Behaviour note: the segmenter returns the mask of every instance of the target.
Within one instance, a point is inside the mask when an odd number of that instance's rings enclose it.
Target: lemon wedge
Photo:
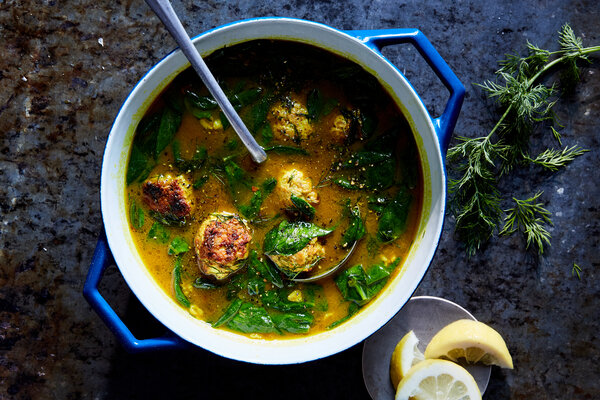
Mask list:
[[[421,400],[481,400],[481,395],[476,382],[471,374],[465,369],[459,365],[449,361],[443,360],[426,360],[418,363],[408,371],[406,375],[400,382],[398,386],[395,398],[397,400],[406,400],[410,399]]]
[[[418,348],[419,340],[412,330],[411,330],[399,341],[394,350],[391,358],[390,367],[390,376],[394,389],[397,388],[399,382],[406,374],[410,368],[419,362],[424,360],[424,356]]]
[[[463,358],[469,363],[475,363],[479,362],[489,365],[497,365],[504,368],[513,368],[513,361],[505,342],[499,333],[492,328],[485,324],[474,320],[462,319],[464,320],[458,320],[442,328],[432,339],[429,343],[425,351],[425,359],[445,358],[454,361]]]

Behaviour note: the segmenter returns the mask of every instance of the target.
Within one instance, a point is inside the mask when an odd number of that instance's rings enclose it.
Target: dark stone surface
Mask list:
[[[275,398],[368,398],[361,376],[361,345],[323,360],[295,366],[257,366],[227,360],[199,349],[143,355],[127,355],[83,299],[81,291],[98,234],[102,228],[99,200],[100,167],[104,144],[111,124],[130,89],[152,65],[174,47],[174,43],[142,0],[112,1],[0,0],[0,399]],[[541,200],[553,214],[552,245],[541,257],[527,250],[520,236],[492,240],[478,256],[468,259],[453,235],[453,219],[448,215],[439,250],[417,293],[445,297],[460,304],[503,333],[515,360],[514,371],[495,369],[485,399],[600,399],[600,329],[598,265],[600,190],[596,184],[599,160],[600,64],[596,55],[582,73],[582,83],[556,107],[563,124],[563,144],[580,146],[592,150],[555,175],[544,175],[531,170],[519,171],[513,179],[501,181],[504,194],[529,197],[538,189],[544,190]],[[600,44],[600,4],[597,0],[435,1],[350,0],[346,1],[225,1],[175,1],[175,7],[192,35],[222,24],[249,17],[277,15],[311,19],[342,29],[417,27],[424,32],[467,87],[467,98],[455,132],[469,137],[489,131],[497,115],[473,83],[492,77],[499,57],[524,47],[526,39],[542,47],[555,48],[556,31],[568,21],[587,44]],[[406,73],[434,115],[442,110],[446,94],[414,50],[400,45],[385,52]],[[104,278],[102,291],[141,335],[160,331],[146,314],[113,267]],[[550,137],[536,133],[534,148],[550,143]],[[573,263],[582,266],[581,281],[571,274]]]

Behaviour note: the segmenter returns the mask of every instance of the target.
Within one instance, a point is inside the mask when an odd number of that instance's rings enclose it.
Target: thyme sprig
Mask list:
[[[451,209],[456,219],[456,233],[465,244],[468,255],[473,255],[496,232],[505,235],[520,231],[526,235],[528,247],[532,242],[541,254],[550,241],[550,234],[544,226],[552,224],[549,213],[538,200],[541,192],[525,200],[513,199],[515,206],[504,211],[501,207],[502,197],[498,187],[498,179],[508,174],[517,166],[535,165],[552,172],[562,168],[587,151],[577,146],[566,147],[559,149],[550,148],[534,156],[529,154],[529,141],[535,127],[545,121],[550,127],[550,131],[561,147],[562,143],[560,132],[555,128],[556,118],[553,109],[559,94],[579,79],[580,71],[577,62],[588,60],[588,55],[600,50],[600,46],[584,47],[581,38],[576,37],[571,27],[566,23],[559,32],[559,50],[551,52],[527,42],[527,56],[507,55],[505,59],[499,62],[500,67],[496,74],[496,80],[488,80],[479,85],[487,94],[489,98],[496,100],[502,111],[502,116],[487,135],[473,138],[458,137],[458,143],[449,149],[447,156],[451,167],[460,177],[450,180]],[[555,85],[546,85],[538,81],[545,75],[559,66],[562,70],[560,88]],[[499,229],[505,214],[504,226]]]

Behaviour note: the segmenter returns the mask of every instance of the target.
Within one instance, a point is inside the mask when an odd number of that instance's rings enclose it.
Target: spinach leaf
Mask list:
[[[153,157],[155,152],[157,135],[162,113],[158,112],[142,118],[136,130],[134,141],[134,145],[136,145],[141,152],[147,156]]]
[[[265,144],[270,144],[273,139],[274,135],[271,126],[268,124],[264,124],[259,130],[260,137],[262,138],[262,142]]]
[[[176,111],[170,107],[165,107],[162,114],[156,140],[156,146],[154,154],[155,158],[171,143],[181,123],[181,113]]]
[[[275,227],[266,234],[263,245],[264,253],[268,255],[291,255],[298,252],[308,245],[313,238],[327,235],[334,230],[319,227],[311,223],[301,221],[290,223],[284,220],[276,227]]]
[[[156,150],[159,130],[161,123],[163,112],[159,112],[143,118],[138,125],[132,146],[126,177],[127,186],[136,181],[140,181],[146,179],[148,175],[155,165]]]
[[[366,284],[369,286],[379,283],[383,280],[387,280],[395,267],[398,263],[400,259],[398,258],[395,262],[390,265],[392,266],[386,267],[385,265],[379,264],[373,265],[369,270],[366,276]]]
[[[181,288],[181,257],[176,257],[175,264],[173,272],[173,283],[175,296],[176,300],[180,303],[185,307],[190,307],[191,304],[188,298],[186,297]]]
[[[259,97],[263,90],[259,87],[254,88],[249,89],[233,94],[232,96],[228,96],[231,103],[234,108],[239,111],[242,108],[250,104],[255,101]]]
[[[173,155],[174,163],[177,166],[185,162],[181,154],[181,148],[180,144],[178,140],[173,140],[171,144],[172,151]]]
[[[161,97],[162,97],[167,105],[179,113],[183,112],[184,103],[184,99],[181,93],[180,87],[176,85],[170,85],[167,89]]]
[[[265,291],[265,281],[261,276],[254,272],[253,276],[249,277],[247,285],[247,291],[248,295],[253,296],[262,295]]]
[[[316,211],[314,207],[305,200],[292,194],[290,198],[295,210],[306,216],[308,219],[312,219],[314,216]]]
[[[367,297],[366,277],[362,265],[356,265],[347,269],[335,278],[336,284],[342,295],[345,300],[354,302],[360,306],[365,304],[371,299]]]
[[[223,162],[218,161],[211,164],[211,171],[216,178],[228,188],[234,203],[239,208],[239,194],[245,189],[251,189],[252,183],[248,177],[245,170],[240,167],[233,159],[235,157],[226,157],[225,161]]]
[[[348,310],[347,315],[334,322],[327,327],[328,330],[332,329],[346,321],[352,317],[360,308],[356,303],[352,302],[348,305]]]
[[[287,299],[288,291],[284,290],[271,290],[266,292],[265,292],[261,298],[262,304],[266,307],[285,312],[295,311],[296,312],[301,311],[305,311],[309,309],[314,305],[306,302],[301,301],[299,302],[291,301]]]
[[[228,152],[232,152],[238,148],[240,143],[238,139],[232,138],[234,139],[230,139],[225,145],[225,147]]]
[[[347,199],[346,206],[346,213],[349,219],[349,225],[344,234],[343,232],[341,245],[345,248],[351,246],[355,242],[359,240],[363,237],[366,232],[365,224],[361,217],[360,212],[358,205],[351,207],[349,198]]]
[[[412,200],[412,197],[408,191],[402,186],[396,195],[384,208],[379,219],[377,234],[378,239],[384,242],[390,242],[395,240],[405,231],[409,208]]]
[[[390,200],[389,198],[383,195],[373,195],[368,198],[368,208],[380,214],[381,214],[389,202]]]
[[[228,307],[219,319],[212,324],[212,327],[216,328],[223,325],[228,323],[239,311],[243,303],[243,300],[236,298]]]
[[[321,115],[323,111],[324,105],[324,100],[320,90],[315,88],[310,91],[307,97],[307,106],[308,118],[312,120],[317,120]]]
[[[144,213],[142,208],[138,206],[135,200],[130,198],[130,207],[129,211],[130,215],[130,220],[133,228],[137,230],[143,227],[144,223]]]
[[[208,119],[208,120],[212,118],[212,112],[208,111],[202,111],[194,107],[188,107],[188,111],[195,117],[198,119]]]
[[[186,218],[178,218],[172,214],[162,214],[156,211],[150,210],[149,212],[150,216],[156,220],[159,223],[165,226],[184,226],[186,222]]]
[[[230,300],[235,298],[245,290],[247,290],[249,278],[247,274],[241,274],[241,273],[233,276],[228,282],[227,287],[226,297]]]
[[[378,239],[376,234],[370,234],[368,235],[367,244],[367,251],[370,257],[375,257],[379,251],[380,248],[382,244],[380,240]]]
[[[334,183],[343,188],[350,190],[359,190],[364,188],[364,184],[358,181],[359,180],[355,180],[352,178],[341,177],[333,179]]]
[[[370,138],[375,131],[378,123],[377,119],[374,114],[363,110],[360,115],[360,119],[361,135],[362,138]]]
[[[256,271],[265,279],[273,284],[276,288],[283,288],[283,281],[276,268],[270,263],[266,260],[261,262],[258,257],[258,253],[254,250],[252,250],[249,256],[248,261],[249,265]]]
[[[185,94],[185,100],[192,106],[200,110],[204,111],[208,111],[216,109],[219,106],[215,99],[211,96],[200,96],[191,90],[187,90]]]
[[[346,119],[350,121],[350,132],[353,139],[365,140],[371,137],[375,130],[377,125],[377,120],[373,113],[370,112],[363,109],[354,109],[350,110],[346,109],[340,109],[341,113]]]
[[[340,167],[345,169],[352,168],[352,169],[370,166],[374,165],[389,159],[392,157],[391,153],[368,151],[361,151],[354,154],[348,159],[341,163],[340,162]]]
[[[222,111],[219,113],[219,117],[224,131],[231,126],[231,125],[228,119]]]
[[[187,252],[190,248],[187,242],[181,237],[175,237],[171,242],[168,248],[168,254],[171,255],[178,255]]]
[[[192,186],[194,189],[198,189],[202,187],[209,179],[209,175],[201,175],[196,179],[192,185]]]
[[[372,166],[366,170],[366,185],[369,189],[378,190],[383,190],[392,186],[395,180],[396,164],[395,159],[390,157],[382,162]]]
[[[347,189],[354,190],[360,189],[383,190],[389,188],[394,184],[396,172],[396,161],[392,154],[388,152],[378,151],[362,151],[352,155],[346,160],[340,163],[339,167],[344,171],[332,181],[337,185]]]
[[[253,105],[249,112],[249,121],[248,125],[256,132],[267,127],[270,129],[270,125],[266,123],[268,112],[272,101],[271,96],[267,95],[261,98],[255,105]]]
[[[224,164],[224,169],[226,176],[228,182],[232,189],[237,185],[244,182],[246,173],[238,164],[231,160],[229,160]]]
[[[273,321],[275,325],[279,330],[286,331],[292,333],[306,333],[309,331],[310,327],[314,320],[314,317],[309,313],[290,313],[278,314],[278,313],[271,316]]]
[[[400,135],[400,126],[398,125],[388,130],[384,133],[375,137],[365,144],[365,150],[380,152],[389,152],[396,148],[398,139]]]
[[[182,172],[192,172],[201,169],[208,157],[208,153],[206,147],[197,146],[193,156],[190,160],[186,160],[182,157],[180,148],[180,144],[178,140],[173,140],[171,144],[172,149],[173,153],[174,161],[175,166]]]
[[[271,145],[273,146],[264,147],[265,152],[271,152],[276,154],[285,155],[292,155],[296,154],[303,155],[309,155],[308,151],[299,147],[280,145]]]
[[[305,296],[305,303],[309,306],[319,311],[328,311],[328,304],[327,299],[325,295],[324,289],[321,285],[314,283],[306,283],[302,291]]]
[[[233,317],[226,323],[228,328],[245,333],[268,333],[275,332],[275,326],[271,318],[264,308],[255,305],[249,302],[243,302]]]
[[[212,116],[212,110],[218,106],[216,101],[212,97],[208,96],[199,96],[195,93],[188,90],[185,94],[183,103],[185,107],[185,109],[198,119],[210,119]]]
[[[157,221],[155,221],[149,231],[147,237],[149,239],[156,240],[160,243],[166,243],[169,239],[169,233],[166,229],[164,225]]]
[[[339,101],[333,98],[330,98],[326,99],[322,109],[322,115],[326,116],[327,115],[331,113],[339,104]]]
[[[251,219],[255,218],[259,213],[264,200],[274,189],[277,183],[276,179],[272,178],[267,178],[261,185],[259,189],[255,191],[248,205],[241,205],[239,208],[240,211],[246,218]]]
[[[378,265],[373,266],[366,272],[361,265],[356,265],[346,270],[334,279],[344,299],[355,303],[359,306],[363,306],[376,296],[385,285],[391,273],[398,264],[400,260],[398,259],[388,266]]]
[[[402,182],[410,189],[414,189],[418,183],[419,177],[419,166],[420,164],[416,148],[413,146],[406,146],[403,150],[399,158],[400,162],[400,170],[402,173]]]
[[[196,278],[192,285],[193,285],[194,288],[201,289],[210,290],[218,288],[219,286],[201,277],[197,277],[199,278]]]
[[[137,181],[145,180],[155,164],[154,160],[148,156],[134,143],[132,146],[132,148],[130,156],[126,176],[126,181],[127,185]]]

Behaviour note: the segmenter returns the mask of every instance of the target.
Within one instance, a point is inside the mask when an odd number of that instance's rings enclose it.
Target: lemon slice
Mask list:
[[[497,365],[501,367],[513,369],[513,365],[512,358],[503,339],[497,331],[485,324],[474,320],[462,319],[464,320],[458,320],[442,328],[432,339],[429,343],[425,351],[425,359],[444,358],[454,361],[463,358],[469,363],[475,363],[479,362],[489,365]]]
[[[408,371],[405,377],[401,380],[396,393],[395,400],[406,400],[410,399],[421,400],[481,400],[481,395],[476,382],[470,373],[459,365],[449,361],[443,360],[426,360],[418,363]]]
[[[417,363],[424,360],[424,356],[418,348],[419,340],[412,330],[411,330],[399,341],[395,348],[391,358],[390,367],[390,376],[394,389],[396,389],[400,381],[406,374],[411,367]]]

